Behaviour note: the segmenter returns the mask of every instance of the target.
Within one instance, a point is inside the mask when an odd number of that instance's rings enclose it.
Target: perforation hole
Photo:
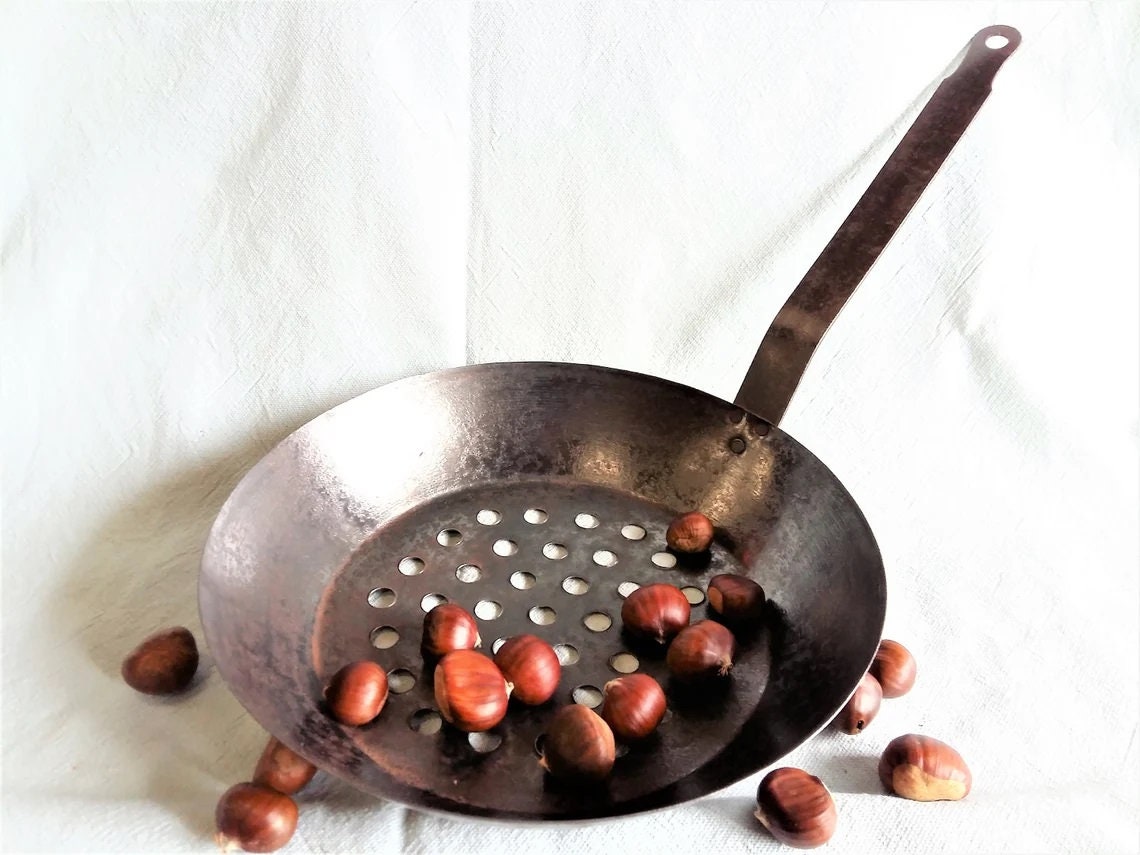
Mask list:
[[[699,588],[692,586],[687,586],[680,589],[690,604],[694,606],[702,604],[705,600],[705,593]]]
[[[580,658],[579,650],[571,644],[556,644],[553,648],[562,666],[568,666],[576,664]]]
[[[604,567],[612,567],[618,563],[618,558],[616,554],[608,550],[598,550],[593,554],[592,559],[595,564]]]
[[[399,562],[398,567],[399,572],[406,576],[413,576],[418,575],[424,571],[425,565],[424,561],[417,557],[413,557],[409,556],[404,558]]]
[[[462,538],[462,534],[458,531],[453,529],[446,529],[441,531],[437,535],[437,542],[441,545],[448,547],[454,546],[461,542]]]
[[[565,545],[551,542],[544,545],[542,551],[545,557],[552,560],[563,560],[568,554],[568,550]]]
[[[585,529],[591,529],[595,528],[600,524],[600,520],[595,515],[588,513],[580,513],[575,518],[575,524],[579,527]]]
[[[370,641],[373,646],[378,649],[388,649],[394,646],[399,640],[399,633],[393,626],[381,626],[372,630],[370,634]]]
[[[583,622],[587,629],[593,632],[603,632],[609,629],[613,624],[612,618],[607,614],[603,612],[591,612],[583,617]]]
[[[456,571],[456,576],[459,581],[466,583],[473,583],[482,578],[482,572],[481,568],[473,564],[463,564],[458,567]]]
[[[505,539],[496,540],[492,548],[495,553],[502,557],[508,557],[518,553],[518,545],[513,541]]]
[[[434,710],[430,709],[420,709],[410,716],[408,722],[410,729],[422,735],[433,735],[439,732],[442,727],[442,718],[440,714]]]
[[[416,680],[415,676],[408,670],[399,668],[388,672],[388,681],[389,691],[394,694],[402,694],[408,692],[415,686]]]
[[[629,540],[636,541],[641,541],[646,535],[646,530],[641,526],[633,524],[629,524],[622,527],[621,532],[622,536]]]
[[[636,656],[627,652],[621,652],[611,657],[609,661],[610,667],[619,673],[626,674],[633,673],[638,670],[640,663]]]
[[[388,608],[395,604],[397,598],[395,593],[392,589],[386,588],[376,588],[370,592],[367,599],[370,606],[377,608]]]
[[[588,592],[590,585],[586,579],[575,576],[571,576],[564,579],[562,583],[562,588],[568,593],[572,595],[582,595]]]
[[[533,525],[537,525],[545,523],[549,519],[549,515],[544,509],[532,508],[525,511],[523,517],[526,522]]]
[[[468,743],[477,753],[490,753],[499,747],[502,743],[503,739],[501,735],[491,732],[475,732],[468,735]]]
[[[500,648],[505,644],[508,639],[505,637],[498,638],[492,643],[491,648],[492,654],[497,654]]]
[[[544,626],[549,625],[554,623],[556,619],[556,611],[552,608],[548,606],[537,606],[529,609],[528,616],[531,622],[537,625]]]
[[[571,695],[573,702],[593,709],[600,705],[603,699],[603,694],[601,690],[592,685],[580,685],[573,689]]]
[[[422,598],[420,604],[421,608],[425,613],[430,611],[437,606],[448,602],[447,596],[437,593],[429,593]]]
[[[522,590],[526,590],[534,586],[536,582],[536,577],[531,573],[523,571],[519,571],[512,574],[510,578],[511,585],[517,589]]]
[[[675,555],[667,552],[656,552],[651,558],[652,563],[661,568],[668,569],[675,567],[677,563],[677,559]]]
[[[478,523],[489,526],[498,524],[502,518],[502,514],[496,510],[488,509],[482,509],[477,514],[476,518]]]
[[[625,581],[619,585],[617,589],[618,593],[622,598],[626,598],[640,587],[640,584],[630,581]]]
[[[541,734],[535,739],[534,746],[534,751],[537,757],[542,757],[544,753],[545,738],[545,734]]]
[[[476,604],[474,610],[475,616],[483,620],[491,621],[496,619],[502,615],[503,608],[500,603],[490,600],[482,600]]]
[[[1005,47],[1009,44],[1009,39],[1004,36],[995,34],[988,37],[984,42],[987,48],[998,50]]]

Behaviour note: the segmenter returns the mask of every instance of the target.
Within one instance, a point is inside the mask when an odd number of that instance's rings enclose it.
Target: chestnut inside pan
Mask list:
[[[765,338],[734,404],[675,383],[623,371],[577,364],[515,363],[468,366],[397,381],[336,407],[289,436],[253,467],[230,496],[212,528],[202,562],[199,604],[207,641],[222,675],[240,702],[267,730],[325,770],[370,793],[426,810],[517,821],[574,820],[625,815],[680,803],[715,791],[773,764],[828,723],[853,692],[881,640],[886,594],[884,567],[870,527],[853,498],[820,459],[776,426],[819,339],[980,108],[998,69],[1021,39],[1011,27],[990,27],[977,34],[839,231],[782,309]],[[515,706],[493,731],[469,736],[441,723],[419,644],[424,611],[447,599],[475,613],[486,649],[514,634],[533,633],[556,645],[565,666],[554,700],[536,709]],[[736,665],[723,691],[685,694],[670,683],[661,653],[642,649],[622,634],[621,599],[635,586],[663,580],[683,587],[702,618],[707,580],[722,571],[746,574],[761,583],[770,598],[765,628],[741,640]],[[543,776],[535,745],[554,709],[571,701],[596,705],[605,682],[632,668],[653,675],[667,688],[670,710],[655,738],[620,755],[609,781],[590,790],[567,790]],[[322,712],[322,689],[335,670],[356,659],[374,659],[390,672],[391,695],[379,720],[360,729],[341,726]],[[718,526],[710,554],[690,559],[668,551],[663,534],[672,515],[697,507]]]

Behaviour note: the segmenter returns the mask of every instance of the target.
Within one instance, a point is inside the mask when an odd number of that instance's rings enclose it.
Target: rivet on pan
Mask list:
[[[736,454],[743,454],[747,447],[746,440],[741,436],[738,435],[731,438],[728,443],[728,446],[731,451]]]

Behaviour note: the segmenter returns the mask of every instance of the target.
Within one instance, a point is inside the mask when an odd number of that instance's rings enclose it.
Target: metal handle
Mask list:
[[[945,78],[837,232],[777,314],[765,336],[736,397],[734,403],[776,424],[782,419],[793,394],[821,338],[899,227],[987,98],[996,73],[1021,42],[1020,33],[1012,27],[997,25],[980,30],[969,42],[965,56],[955,71]]]

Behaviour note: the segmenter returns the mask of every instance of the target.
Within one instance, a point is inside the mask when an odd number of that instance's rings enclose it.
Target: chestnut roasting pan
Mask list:
[[[519,822],[617,817],[678,804],[723,788],[771,765],[823,728],[845,704],[874,656],[884,626],[886,575],[872,531],[854,499],[821,460],[777,426],[819,340],[981,107],[997,71],[1021,41],[1016,29],[995,25],[976,34],[834,237],[784,305],[765,336],[734,403],[646,375],[588,365],[526,362],[466,366],[395,381],[336,407],[285,438],[246,474],[222,508],[210,532],[200,568],[199,605],[206,641],[230,690],[264,728],[319,767],[366,792],[423,810]],[[443,600],[458,603],[476,615],[487,652],[500,640],[527,631],[555,644],[564,667],[556,697],[540,708],[515,707],[493,731],[467,735],[441,722],[419,643],[424,612]],[[753,577],[770,599],[763,630],[740,641],[736,664],[722,691],[685,695],[670,684],[662,655],[643,650],[622,634],[621,598],[638,585],[667,580],[687,590],[696,620],[705,616],[704,590],[710,577],[726,571]],[[669,714],[649,743],[622,750],[608,782],[588,791],[561,788],[539,769],[536,743],[555,708],[572,701],[595,705],[605,682],[631,668],[657,677],[669,694]],[[381,717],[361,729],[341,726],[322,711],[322,688],[340,666],[370,658],[389,671],[391,692]],[[663,533],[675,513],[700,508],[714,520],[718,535],[710,552],[696,559],[667,550]]]

